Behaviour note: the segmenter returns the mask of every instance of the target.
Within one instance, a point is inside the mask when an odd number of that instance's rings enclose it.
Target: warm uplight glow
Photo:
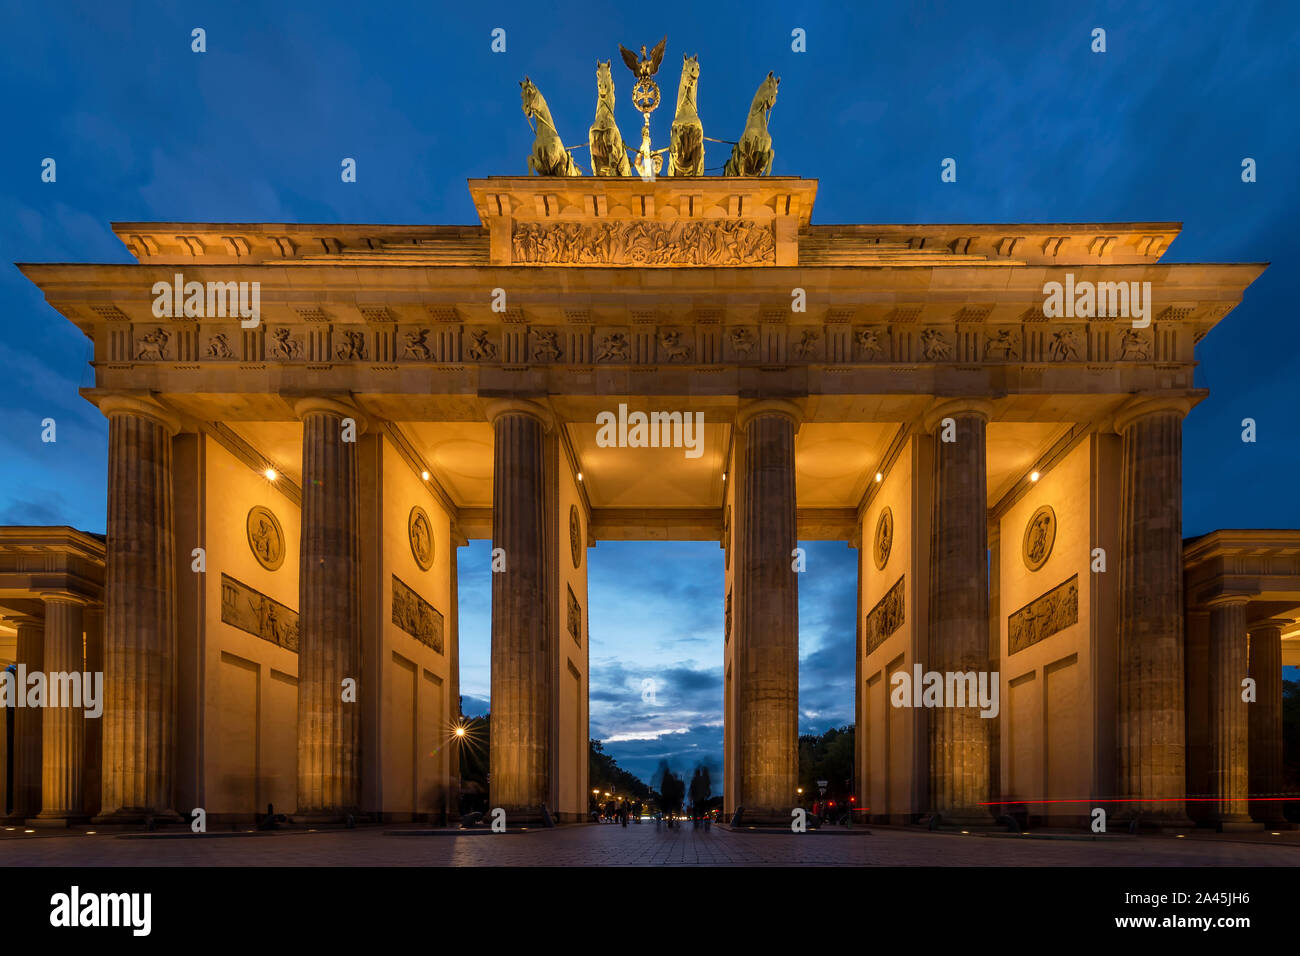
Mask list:
[[[804,788],[800,787],[796,789],[798,794],[802,794],[803,793],[803,789]]]
[[[421,476],[423,481],[430,481],[430,473],[426,470],[421,472]]]
[[[883,481],[883,474],[877,471],[875,478],[876,483],[879,483]]]
[[[1035,471],[1031,473],[1030,478],[1031,482],[1037,482],[1040,478],[1039,472]]]
[[[578,472],[576,477],[579,482],[583,481],[583,474],[580,472]]]
[[[264,475],[268,480],[272,481],[276,480],[277,476],[276,471],[272,468],[268,468],[264,471]]]
[[[723,472],[725,473],[722,473],[722,481],[726,482],[727,477],[727,473]]]

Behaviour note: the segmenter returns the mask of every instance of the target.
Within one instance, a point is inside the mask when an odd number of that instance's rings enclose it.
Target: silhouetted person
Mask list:
[[[275,814],[273,804],[268,803],[267,811],[257,827],[261,830],[271,830],[278,829],[282,823],[288,822],[285,814]]]

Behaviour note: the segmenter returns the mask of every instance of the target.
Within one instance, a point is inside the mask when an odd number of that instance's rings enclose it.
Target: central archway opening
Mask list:
[[[591,808],[604,818],[614,797],[626,795],[637,801],[651,801],[656,810],[704,812],[721,804],[723,753],[723,700],[724,554],[715,541],[603,541],[589,551],[590,667]]]

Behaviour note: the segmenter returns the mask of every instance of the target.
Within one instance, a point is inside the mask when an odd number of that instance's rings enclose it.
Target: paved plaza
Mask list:
[[[959,834],[880,828],[851,833],[822,831],[807,834],[658,828],[648,821],[638,826],[584,825],[506,834],[483,832],[424,835],[383,827],[331,831],[149,836],[84,832],[0,832],[0,866],[547,866],[758,865],[847,866],[1295,866],[1300,865],[1300,833],[1220,836],[1215,834],[1131,836],[1115,835],[1097,839],[1052,839],[1004,834]]]

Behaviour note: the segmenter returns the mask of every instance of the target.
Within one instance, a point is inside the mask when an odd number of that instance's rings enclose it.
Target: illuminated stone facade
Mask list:
[[[101,814],[116,820],[203,808],[235,817],[268,804],[301,815],[439,819],[455,811],[455,748],[444,746],[458,712],[457,547],[489,536],[505,558],[492,592],[492,801],[518,820],[586,815],[589,652],[585,549],[604,539],[712,539],[725,548],[725,795],[750,820],[788,822],[796,775],[798,587],[791,554],[800,540],[835,539],[869,551],[859,563],[857,788],[861,816],[902,821],[937,811],[953,822],[992,822],[990,803],[1022,801],[1034,816],[1075,818],[1087,809],[1051,810],[1041,801],[1120,794],[1145,816],[1182,821],[1186,762],[1180,494],[1182,416],[1207,393],[1194,387],[1195,343],[1234,307],[1263,266],[1161,263],[1177,224],[812,226],[815,180],[705,177],[685,180],[496,178],[469,182],[480,223],[472,226],[249,225],[121,222],[113,228],[138,261],[130,265],[23,265],[22,270],[94,343],[95,385],[82,393],[110,418],[105,663],[110,687]],[[999,672],[1000,715],[891,707],[890,675],[914,667]],[[596,441],[598,415],[624,403],[636,410],[703,414],[702,447],[607,448]],[[1044,284],[1151,282],[1149,325],[1124,316],[1046,315]],[[257,282],[261,306],[254,325],[196,296],[191,315],[158,316],[155,284]],[[1239,714],[1227,732],[1240,752]]]

